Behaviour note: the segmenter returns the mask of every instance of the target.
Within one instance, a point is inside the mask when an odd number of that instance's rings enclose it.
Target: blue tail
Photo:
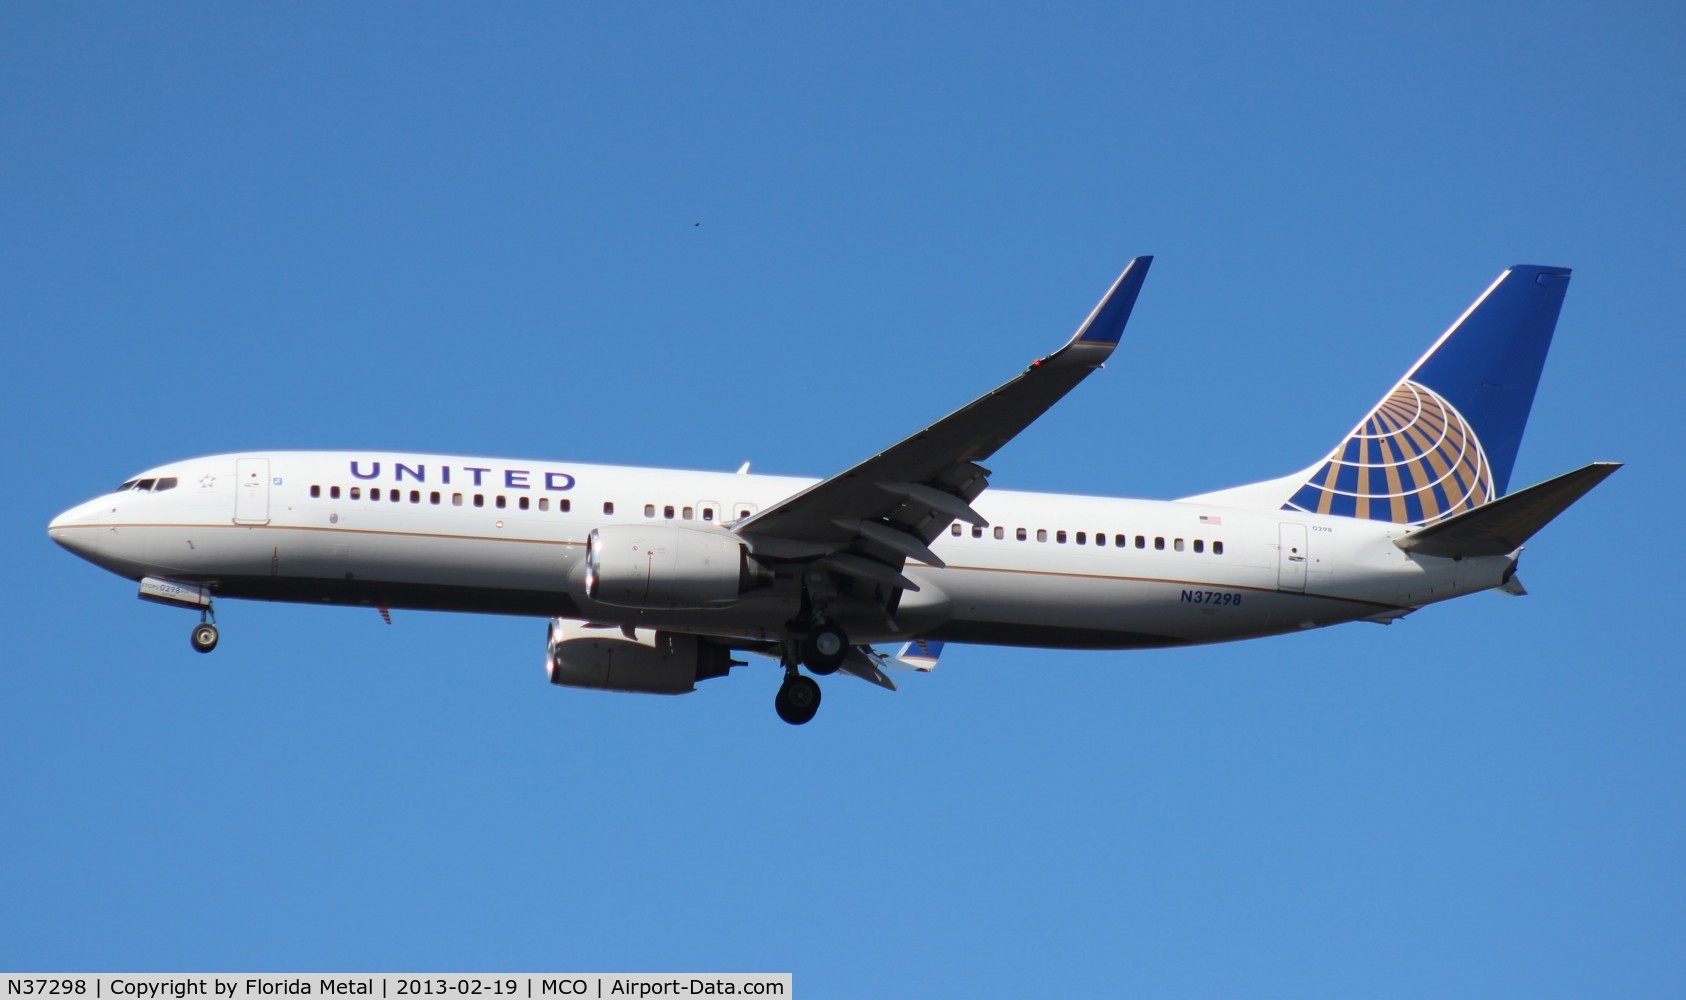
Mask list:
[[[1282,508],[1411,524],[1430,523],[1478,506],[1505,494],[1569,279],[1570,269],[1519,265],[1504,272],[1308,478]]]

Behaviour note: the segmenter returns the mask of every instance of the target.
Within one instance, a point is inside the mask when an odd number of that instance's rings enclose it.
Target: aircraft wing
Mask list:
[[[969,506],[986,487],[989,471],[978,465],[1034,421],[1107,359],[1116,347],[1153,258],[1145,256],[1132,260],[1070,340],[1056,352],[1037,361],[1019,376],[890,448],[733,526],[757,555],[775,559],[821,560],[843,575],[872,584],[917,591],[918,587],[900,572],[906,557],[941,566],[928,546],[955,518],[981,527],[986,522]]]

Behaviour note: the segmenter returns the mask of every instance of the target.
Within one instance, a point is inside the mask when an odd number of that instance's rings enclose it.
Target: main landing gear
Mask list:
[[[790,725],[802,725],[814,719],[821,701],[820,687],[814,679],[799,673],[798,661],[814,674],[823,676],[835,673],[847,657],[851,647],[847,634],[832,623],[819,622],[799,642],[792,640],[786,641],[784,659],[786,676],[775,698],[775,710],[781,719]]]
[[[841,665],[850,649],[847,635],[837,626],[827,623],[821,623],[809,632],[802,645],[802,662],[814,673],[821,676],[833,674]]]
[[[799,673],[792,672],[787,675],[775,698],[775,709],[779,717],[785,722],[792,725],[802,725],[812,720],[816,714],[821,701],[821,691],[816,681]]]

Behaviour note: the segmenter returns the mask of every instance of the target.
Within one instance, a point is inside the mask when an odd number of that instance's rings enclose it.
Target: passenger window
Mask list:
[[[429,495],[429,503],[433,505],[439,505],[441,502],[441,494],[437,491],[431,491]]]
[[[349,499],[354,500],[359,500],[362,498],[361,493],[361,487],[350,487],[349,494]]]
[[[1154,547],[1156,551],[1163,551],[1165,548],[1165,539],[1162,537],[1155,537],[1154,542]]]
[[[1077,532],[1075,536],[1075,542],[1079,545],[1086,545],[1087,543],[1086,539],[1087,537],[1085,532]]]
[[[974,539],[981,539],[984,535],[984,529],[980,526],[976,526],[974,525],[971,530],[971,534]]]
[[[497,509],[506,509],[507,504],[506,497],[502,495],[497,495],[494,502]]]
[[[401,502],[402,498],[401,491],[395,488],[389,490],[388,499],[392,502]]]
[[[1021,527],[1016,529],[1015,535],[1017,540],[1022,542],[1027,540],[1027,529]]]
[[[458,507],[462,506],[464,501],[464,495],[460,493],[452,493],[452,505]]]
[[[312,485],[310,488],[310,497],[313,499],[319,499],[321,496],[321,489],[319,485]]]
[[[1181,538],[1174,538],[1173,547],[1175,551],[1180,552],[1184,551],[1184,540]]]
[[[1222,555],[1224,552],[1224,543],[1221,541],[1214,541],[1212,545],[1212,550],[1214,555]]]
[[[530,502],[528,497],[524,496],[518,498],[518,509],[525,511],[530,509]]]
[[[1056,543],[1061,544],[1065,544],[1067,541],[1067,532],[1063,530],[1056,531]]]
[[[706,522],[712,522],[715,518],[715,509],[711,506],[706,506],[702,508],[702,519]]]
[[[484,508],[484,495],[478,494],[473,495],[473,506],[477,508]]]
[[[1114,538],[1114,545],[1118,548],[1126,548],[1129,544],[1129,540],[1127,535],[1118,534]]]
[[[663,518],[670,520],[675,517],[675,508],[671,505],[665,505],[663,508]]]
[[[1037,529],[1036,536],[1036,541],[1045,543],[1048,539],[1048,534],[1046,529]]]
[[[410,502],[413,504],[417,504],[421,503],[421,492],[418,490],[412,490],[410,494]]]
[[[1095,543],[1097,546],[1104,547],[1107,543],[1107,537],[1105,533],[1096,532],[1095,537]]]
[[[538,510],[543,511],[549,511],[549,498],[545,497],[541,497],[538,501]]]
[[[686,520],[690,520],[694,519],[694,508],[687,506],[682,509],[682,519]]]
[[[963,529],[959,523],[955,523],[951,525],[950,534],[955,537],[961,537]]]
[[[603,514],[612,516],[614,513],[614,504],[611,500],[603,503]]]
[[[558,500],[558,510],[561,512],[571,512],[571,500],[566,498]]]
[[[1135,547],[1138,549],[1145,549],[1146,545],[1146,541],[1145,536],[1137,535],[1135,538]]]
[[[646,504],[644,507],[644,516],[647,518],[654,518],[655,514],[655,506],[652,504]]]
[[[740,510],[739,516],[741,520],[743,518],[748,518],[751,514],[751,510],[746,508]]]
[[[330,489],[330,498],[335,500],[340,499],[341,493],[341,488],[338,486],[332,486]]]
[[[1199,554],[1203,553],[1204,549],[1204,541],[1200,539],[1196,539],[1193,543],[1193,549],[1194,553]]]

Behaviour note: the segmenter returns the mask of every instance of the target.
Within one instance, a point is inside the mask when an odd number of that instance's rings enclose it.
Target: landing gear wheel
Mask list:
[[[190,640],[193,650],[202,653],[208,653],[215,649],[219,640],[218,628],[214,624],[202,623],[192,629]]]
[[[800,675],[791,675],[782,685],[775,699],[775,709],[781,719],[790,725],[802,725],[812,720],[816,715],[821,699],[820,686],[811,678]]]
[[[808,633],[802,645],[802,662],[815,674],[828,675],[836,671],[848,655],[850,644],[846,633],[835,625],[821,624]]]

